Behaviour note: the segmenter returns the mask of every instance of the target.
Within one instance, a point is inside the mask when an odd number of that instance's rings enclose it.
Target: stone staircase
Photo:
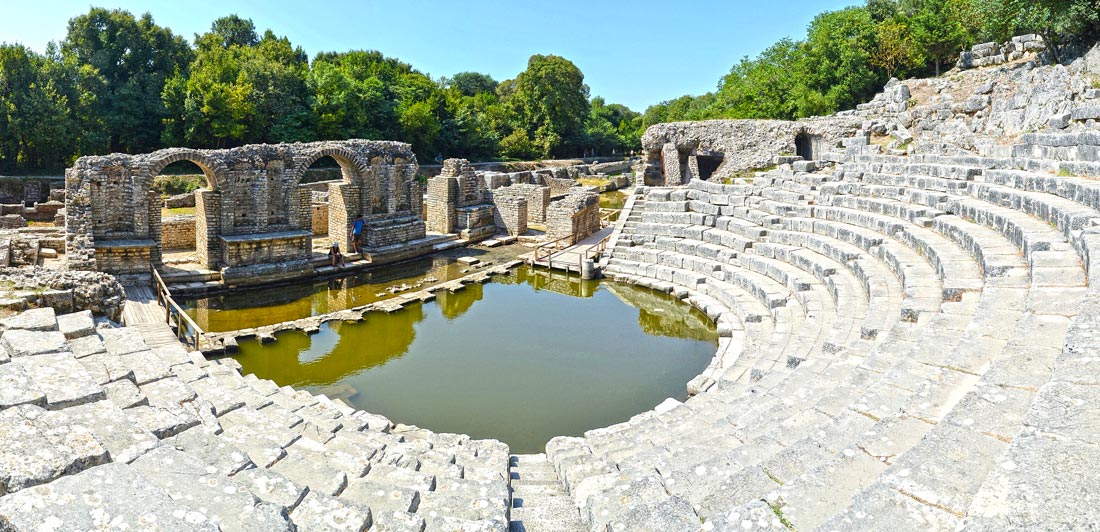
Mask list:
[[[566,492],[556,472],[543,453],[536,455],[512,455],[510,465],[510,472],[512,492],[511,520],[509,526],[509,532],[582,532],[586,530],[572,498]]]
[[[89,313],[59,316],[49,308],[32,310],[0,322],[0,482],[0,529],[92,529],[108,523],[112,528],[193,530],[267,530],[506,531],[509,513],[508,448],[499,442],[432,432],[352,409],[342,403],[241,374],[233,359],[210,361],[175,344],[149,346],[139,328],[96,328]]]

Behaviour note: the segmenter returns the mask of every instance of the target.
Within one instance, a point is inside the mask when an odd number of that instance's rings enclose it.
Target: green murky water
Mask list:
[[[556,435],[578,435],[586,430],[620,422],[671,397],[684,399],[686,382],[705,368],[716,348],[717,331],[705,316],[674,298],[646,289],[611,282],[583,281],[576,277],[522,267],[485,285],[472,285],[456,293],[441,292],[435,301],[414,305],[393,314],[371,313],[360,323],[331,322],[313,336],[295,332],[280,333],[276,343],[241,342],[238,358],[247,373],[348,400],[357,407],[437,431],[467,433],[476,438],[497,438],[509,444],[515,453],[541,452],[547,440]]]
[[[620,210],[624,207],[627,196],[624,192],[618,190],[599,193],[599,207],[602,209],[611,209]]]
[[[309,283],[253,289],[243,292],[182,301],[182,306],[203,330],[209,332],[223,332],[274,324],[356,307],[392,297],[391,288],[405,288],[415,290],[461,277],[477,269],[455,261],[455,255],[433,256],[382,267],[341,278]],[[477,256],[485,263],[501,263],[514,257],[515,251],[468,249],[461,254]]]

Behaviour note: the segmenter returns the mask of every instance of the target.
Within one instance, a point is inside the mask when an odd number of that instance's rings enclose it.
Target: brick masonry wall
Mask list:
[[[178,215],[163,219],[161,223],[162,243],[162,248],[167,250],[180,249],[185,249],[194,250],[196,246],[196,215]]]
[[[566,196],[560,199],[552,201],[547,211],[547,237],[553,240],[566,237],[572,235],[579,240],[599,230],[599,216],[598,195],[593,189],[578,187]]]
[[[315,235],[326,235],[329,230],[329,217],[330,205],[327,203],[312,204],[310,209],[312,214],[312,233]]]

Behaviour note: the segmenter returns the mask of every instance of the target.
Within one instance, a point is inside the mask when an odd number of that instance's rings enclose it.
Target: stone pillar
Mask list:
[[[310,257],[312,252],[313,219],[312,204],[312,191],[307,188],[298,187],[298,205],[297,228],[301,230],[307,230],[309,233],[305,240],[303,252],[305,257]]]
[[[152,266],[159,268],[162,264],[162,245],[163,241],[162,226],[162,203],[158,194],[154,191],[149,190],[147,194],[147,202],[149,226],[149,235],[155,244],[150,251],[150,261]]]
[[[429,179],[427,189],[427,230],[440,233],[453,233],[456,222],[456,210],[460,189],[458,180],[453,177],[437,176]]]
[[[661,153],[665,180],[664,181],[664,186],[677,186],[683,183],[680,170],[679,153],[675,145],[671,143],[667,143],[662,146]]]
[[[329,225],[328,236],[330,241],[334,240],[340,243],[341,249],[348,253],[351,248],[351,224],[356,214],[359,214],[358,209],[360,202],[360,187],[349,183],[331,183],[329,187]]]
[[[200,190],[195,192],[196,206],[196,253],[199,263],[212,270],[217,269],[221,256],[221,244],[219,237],[221,230],[221,194],[208,190]]]
[[[682,178],[682,182],[686,184],[690,181],[695,179],[699,179],[698,157],[694,155],[690,155],[687,159],[686,171],[684,176]]]

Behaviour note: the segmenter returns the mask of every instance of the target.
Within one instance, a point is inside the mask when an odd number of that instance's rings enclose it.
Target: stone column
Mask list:
[[[664,186],[677,186],[683,183],[680,170],[679,153],[675,145],[671,143],[667,143],[662,146],[661,152],[664,175]]]
[[[162,225],[162,203],[158,194],[154,191],[149,190],[147,194],[147,200],[149,227],[149,235],[155,244],[150,251],[150,261],[152,266],[159,268],[162,264],[162,246],[163,242]]]
[[[199,263],[212,270],[217,269],[221,256],[221,244],[219,237],[221,230],[221,194],[208,190],[200,190],[195,192],[196,206],[196,253]]]
[[[309,235],[305,238],[304,248],[303,252],[305,257],[309,258],[312,253],[313,218],[312,207],[312,191],[306,188],[298,187],[298,208],[297,229],[308,231]]]
[[[351,247],[351,223],[358,212],[358,208],[360,204],[360,187],[349,183],[330,183],[329,188],[329,227],[328,234],[329,240],[334,240],[340,243],[341,249],[346,253],[350,253]]]
[[[455,230],[456,218],[456,208],[460,191],[458,180],[452,177],[438,176],[429,179],[427,189],[427,230],[440,233],[451,233]]]

